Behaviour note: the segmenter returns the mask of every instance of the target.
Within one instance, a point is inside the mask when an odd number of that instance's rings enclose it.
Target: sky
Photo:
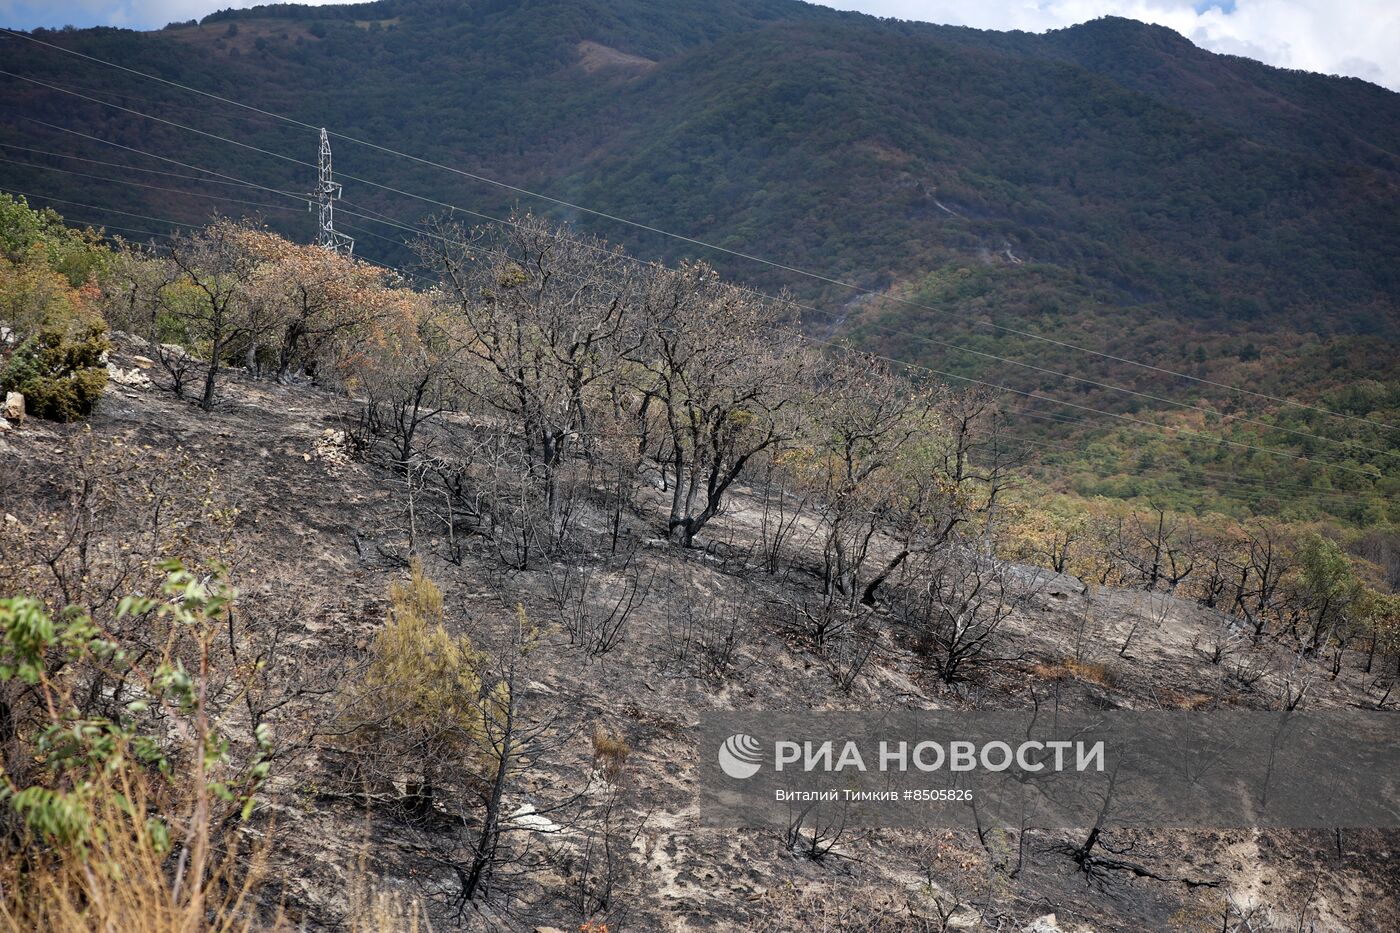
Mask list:
[[[1359,77],[1400,91],[1400,0],[827,0],[825,5],[896,18],[1000,30],[1019,29],[1037,32],[1072,25],[1108,14],[1169,26],[1203,48],[1248,57],[1283,67]],[[255,5],[260,0],[0,0],[0,25],[20,28],[106,25],[148,29],[203,16],[217,9]],[[314,5],[327,0],[300,0]]]

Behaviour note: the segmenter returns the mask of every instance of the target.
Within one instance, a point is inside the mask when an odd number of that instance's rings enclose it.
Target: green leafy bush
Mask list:
[[[410,745],[432,747],[437,754],[449,747],[461,752],[481,733],[481,713],[478,702],[481,685],[479,671],[486,659],[465,635],[450,635],[444,624],[442,593],[415,559],[408,582],[391,584],[389,621],[376,633],[363,683],[364,696],[384,715],[370,730],[380,742],[390,738],[408,738]],[[384,699],[395,701],[385,710]]]
[[[104,260],[105,251],[88,236],[64,227],[60,218],[51,211],[35,212],[24,203],[0,194],[0,319],[7,329],[6,338],[0,345],[0,392],[17,391],[24,394],[29,414],[53,420],[70,421],[90,414],[105,390],[107,378],[103,356],[109,348],[107,323],[95,309],[93,286],[88,280]]]
[[[41,930],[239,931],[284,928],[278,924],[253,924],[252,893],[261,880],[261,857],[236,852],[241,838],[232,828],[249,817],[271,766],[271,732],[264,722],[253,728],[252,742],[235,752],[217,712],[211,709],[208,664],[187,668],[177,652],[128,651],[77,605],[53,613],[35,597],[0,598],[0,690],[6,698],[10,749],[0,773],[0,822],[8,840],[0,859],[0,927]],[[230,629],[235,593],[219,566],[195,573],[173,560],[160,565],[166,576],[157,595],[126,595],[118,601],[117,617],[145,620],[147,629],[165,626],[192,642],[202,660]],[[121,705],[101,711],[79,707],[114,678]]]
[[[427,813],[438,803],[463,799],[485,743],[485,711],[493,708],[492,697],[483,697],[481,671],[488,660],[465,635],[450,634],[445,625],[441,592],[415,559],[408,582],[392,584],[389,594],[390,609],[386,623],[375,635],[364,674],[349,687],[340,723],[346,738],[344,749],[353,760],[352,782],[379,795],[397,797],[397,802],[410,812]],[[393,788],[400,783],[404,789],[401,794]]]
[[[106,325],[98,319],[66,324],[50,321],[20,345],[0,371],[0,391],[17,391],[24,394],[28,413],[41,418],[67,422],[89,415],[105,392],[107,377],[103,356],[109,348]]]
[[[32,209],[25,198],[0,193],[0,257],[19,263],[35,250],[39,253],[47,267],[59,273],[71,286],[79,287],[98,276],[106,266],[111,254],[102,244],[98,234],[89,228],[80,229],[66,225],[63,217],[50,208]]]

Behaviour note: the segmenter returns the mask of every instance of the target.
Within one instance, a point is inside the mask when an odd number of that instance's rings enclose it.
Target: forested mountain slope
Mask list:
[[[985,329],[983,319],[1216,381],[1309,400],[1382,422],[1397,408],[1387,348],[1400,329],[1400,96],[1362,81],[1291,72],[1204,51],[1164,29],[1113,18],[1039,36],[885,21],[790,1],[673,3],[656,0],[538,0],[524,3],[386,0],[343,7],[278,6],[222,13],[148,34],[105,29],[42,34],[38,38],[434,161],[930,306],[883,301],[525,197],[513,191],[340,140],[335,147],[338,172],[430,198],[417,201],[346,177],[344,220],[365,256],[397,264],[412,261],[401,230],[356,215],[377,211],[410,225],[445,204],[496,215],[514,205],[558,214],[650,257],[702,256],[764,288],[791,287],[812,307],[803,323],[814,334],[855,338],[905,360],[1025,389],[1067,391],[1092,407],[1155,412],[1156,404],[967,353],[962,347],[1241,413],[1274,418],[1270,404],[1159,373]],[[18,39],[4,39],[5,70],[299,160],[291,162],[5,76],[0,142],[171,171],[187,170],[59,131],[55,125],[295,193],[314,182],[315,134]],[[214,208],[237,214],[259,210],[277,230],[306,237],[314,225],[301,205],[263,191],[240,205],[110,182],[112,178],[189,191],[191,184],[7,148],[0,187],[164,219],[199,222]],[[1389,449],[1395,433],[1293,413],[1287,424],[1357,444],[1341,455],[1382,475],[1395,463],[1359,449]],[[1230,462],[1209,449],[1186,456],[1191,466],[1276,475],[1277,462]],[[153,231],[152,220],[58,204],[72,219]],[[1307,467],[1302,479],[1376,496],[1386,488]],[[1210,428],[1255,445],[1294,447],[1295,435],[1269,436],[1214,421]],[[1142,474],[1149,468],[1115,461],[1091,470]],[[199,190],[241,198],[250,192],[213,185]],[[35,164],[100,176],[62,175]]]

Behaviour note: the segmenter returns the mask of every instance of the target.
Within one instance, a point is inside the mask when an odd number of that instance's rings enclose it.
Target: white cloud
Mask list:
[[[1037,32],[1078,24],[1100,16],[1115,15],[1170,27],[1206,49],[1254,58],[1276,66],[1326,73],[1358,76],[1400,91],[1400,3],[1390,0],[1230,0],[1207,3],[1184,0],[940,0],[825,0],[826,5],[896,18],[1000,30],[1015,29]]]

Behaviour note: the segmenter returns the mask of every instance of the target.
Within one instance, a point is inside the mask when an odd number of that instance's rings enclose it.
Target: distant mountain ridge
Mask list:
[[[1400,95],[1360,80],[1287,71],[1202,50],[1166,28],[1110,18],[1040,35],[882,20],[790,0],[383,0],[361,5],[254,7],[146,33],[109,29],[43,32],[46,41],[480,175],[914,302],[884,300],[629,227],[339,139],[334,160],[346,188],[338,219],[366,258],[412,267],[404,231],[374,218],[413,224],[447,204],[496,218],[517,207],[556,215],[651,258],[705,257],[727,274],[765,288],[789,287],[810,307],[802,326],[937,370],[1157,419],[1186,418],[1181,409],[1054,375],[1055,370],[1290,423],[1294,429],[1356,439],[1352,463],[1392,476],[1397,460],[1360,449],[1393,449],[1396,433],[1270,406],[1265,396],[1299,396],[1364,419],[1400,421],[1400,384],[1393,364],[1400,322]],[[302,205],[275,195],[54,158],[34,149],[187,174],[187,170],[46,127],[49,123],[291,193],[312,189],[317,134],[16,39],[0,39],[4,69],[282,155],[273,157],[22,81],[0,77],[0,142],[29,148],[0,150],[0,188],[66,199],[53,205],[72,220],[158,233],[164,220],[202,224],[213,210],[257,214],[291,237],[310,238],[314,221]],[[1129,463],[1142,439],[1128,435],[1091,447],[1103,430],[1049,425],[1085,452],[1062,467],[1081,491],[1114,495],[1183,494],[1177,465],[1298,480],[1289,461],[1178,443]],[[1271,434],[1233,422],[1205,426],[1251,444],[1310,451],[1297,434]],[[253,205],[190,197],[162,187],[258,202]],[[418,194],[438,204],[408,199],[355,178]],[[1210,382],[1246,386],[1255,396],[1222,391]],[[1321,487],[1350,480],[1313,470]]]
[[[1393,257],[1400,253],[1400,96],[1360,81],[1294,73],[1200,50],[1167,29],[1113,18],[1036,36],[887,21],[787,0],[706,0],[681,5],[650,0],[528,0],[522,3],[382,0],[362,5],[315,7],[284,5],[224,12],[152,33],[92,30],[48,34],[50,39],[346,132],[662,226],[881,286],[959,259],[1038,265],[1079,285],[1042,285],[1060,301],[1096,300],[1180,316],[1230,321],[1266,319],[1323,331],[1392,332],[1400,287]],[[310,146],[276,124],[247,125],[244,114],[21,43],[5,43],[17,72],[145,98],[156,109],[177,102],[201,129],[236,130],[268,148],[305,158]],[[62,111],[79,126],[104,128],[129,145],[156,135],[166,155],[197,154],[206,163],[305,189],[308,173],[164,130],[43,90],[7,82],[8,115]],[[515,197],[362,150],[337,153],[350,172],[446,200],[504,209]],[[161,208],[191,220],[194,204],[108,186],[102,203]],[[588,66],[582,48],[658,63],[645,69]],[[423,208],[362,189],[359,198],[406,220]],[[599,227],[644,252],[678,255],[674,245]],[[6,163],[0,183],[39,188],[33,174]],[[10,121],[4,139],[29,139],[35,128]]]

